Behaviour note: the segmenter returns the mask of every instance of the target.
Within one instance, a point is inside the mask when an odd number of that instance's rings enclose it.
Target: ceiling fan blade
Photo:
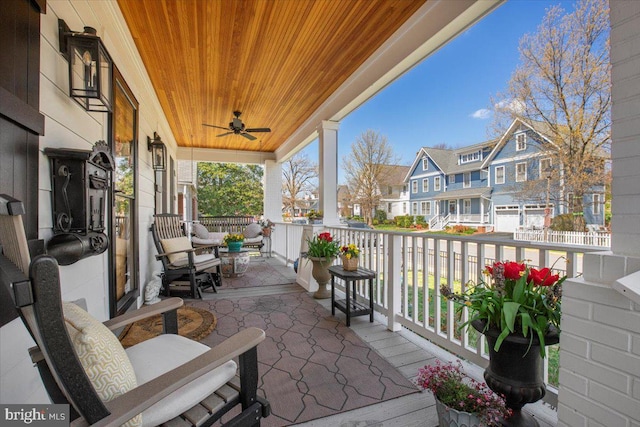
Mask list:
[[[244,130],[247,132],[271,132],[271,129],[269,128],[249,128]]]
[[[235,132],[229,131],[231,132],[228,132],[217,135],[217,137],[221,137],[233,134]]]
[[[227,130],[230,128],[226,127],[222,127],[214,125],[204,123],[201,125],[205,126],[219,129]]]
[[[258,139],[256,137],[245,132],[243,132],[239,134],[246,138],[250,140],[254,140]]]

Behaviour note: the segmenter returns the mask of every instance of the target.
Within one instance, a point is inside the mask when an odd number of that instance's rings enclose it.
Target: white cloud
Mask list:
[[[501,109],[508,110],[514,113],[519,114],[523,112],[525,107],[523,102],[519,100],[515,99],[510,99],[501,101],[496,104],[496,109]]]
[[[471,117],[477,119],[484,120],[489,118],[491,114],[491,111],[487,109],[480,109],[471,114]]]

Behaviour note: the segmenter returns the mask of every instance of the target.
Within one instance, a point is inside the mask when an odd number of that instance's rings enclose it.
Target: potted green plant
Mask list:
[[[318,284],[319,288],[314,294],[314,298],[329,298],[331,294],[326,285],[329,281],[331,277],[328,271],[328,268],[340,253],[340,244],[338,240],[334,240],[330,232],[324,232],[318,234],[311,239],[307,239],[308,250],[306,256],[313,263],[312,275]]]
[[[520,262],[496,262],[484,272],[490,278],[489,282],[481,281],[476,286],[470,286],[465,292],[455,293],[445,286],[441,287],[441,295],[458,303],[460,308],[469,310],[469,320],[461,326],[471,325],[485,336],[489,345],[489,365],[485,371],[485,379],[492,390],[505,395],[507,406],[513,410],[509,425],[536,425],[535,420],[520,410],[524,405],[541,399],[547,391],[544,383],[543,360],[546,353],[545,346],[559,342],[561,310],[561,294],[562,284],[566,278],[548,268],[537,269]]]
[[[427,365],[419,369],[416,384],[423,389],[428,389],[433,393],[436,399],[436,406],[440,426],[487,426],[494,425],[510,415],[511,411],[505,406],[505,400],[490,390],[486,385],[464,375],[460,361],[443,364],[437,359],[434,365]]]
[[[226,245],[227,245],[229,252],[239,252],[242,246],[244,239],[245,238],[243,234],[230,233],[225,236],[223,240]]]

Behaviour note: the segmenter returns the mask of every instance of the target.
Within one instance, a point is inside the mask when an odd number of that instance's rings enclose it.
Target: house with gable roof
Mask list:
[[[432,229],[437,230],[457,224],[484,228],[488,230],[512,232],[520,227],[531,228],[543,228],[546,215],[545,208],[549,208],[549,218],[569,211],[567,207],[573,196],[563,188],[562,179],[549,181],[549,171],[556,167],[562,177],[562,165],[554,165],[551,154],[543,147],[553,142],[546,138],[543,124],[531,125],[516,118],[501,138],[461,148],[447,149],[424,147],[419,151],[405,179],[409,188],[411,214],[424,216]],[[585,194],[582,206],[586,225],[599,227],[604,225],[604,186],[595,182],[591,192]],[[535,186],[541,191],[532,191]]]

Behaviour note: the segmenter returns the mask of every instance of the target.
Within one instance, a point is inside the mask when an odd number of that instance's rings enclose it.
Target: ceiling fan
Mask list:
[[[228,127],[224,127],[203,123],[204,126],[206,126],[226,130],[227,132],[217,135],[219,137],[235,134],[240,135],[250,140],[256,140],[257,138],[249,133],[258,132],[271,132],[271,128],[246,128],[244,123],[240,119],[241,111],[234,111],[233,113],[235,117],[233,118]]]

